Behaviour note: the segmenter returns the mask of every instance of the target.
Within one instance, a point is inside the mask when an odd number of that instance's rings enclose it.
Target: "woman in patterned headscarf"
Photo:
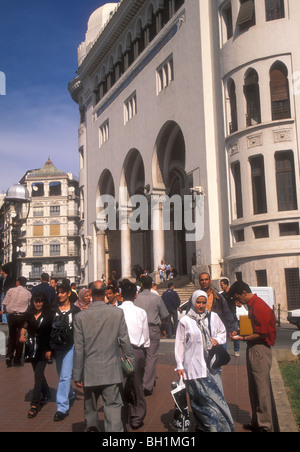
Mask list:
[[[220,369],[211,369],[209,355],[214,346],[226,343],[226,330],[224,325],[217,314],[211,313],[206,309],[207,299],[207,295],[204,291],[196,290],[192,297],[192,308],[189,313],[180,319],[177,330],[175,346],[175,356],[177,364],[177,371],[179,376],[184,378],[190,398],[192,410],[197,423],[197,430],[207,432],[234,432],[234,425],[230,411],[224,397]]]

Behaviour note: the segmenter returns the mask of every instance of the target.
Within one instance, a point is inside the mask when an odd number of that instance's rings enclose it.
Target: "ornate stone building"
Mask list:
[[[191,274],[191,261],[196,259],[195,272],[207,267],[214,280],[226,275],[232,281],[241,277],[252,286],[267,285],[274,288],[277,301],[284,309],[300,307],[299,257],[300,251],[299,222],[299,123],[300,102],[299,89],[300,59],[298,41],[299,33],[300,5],[298,0],[123,0],[119,3],[109,3],[98,9],[90,17],[85,41],[79,46],[77,76],[69,83],[69,90],[80,111],[79,139],[82,234],[86,249],[82,257],[81,268],[86,269],[84,281],[88,282],[115,269],[122,276],[131,276],[135,264],[156,271],[161,259],[171,262],[181,274]],[[176,230],[172,216],[170,231],[151,230],[150,216],[160,218],[162,209],[151,211],[150,198],[155,195],[178,195],[184,200],[191,192],[204,194],[204,236],[194,242],[186,241],[185,229]],[[111,195],[116,200],[115,209],[119,217],[130,216],[131,212],[125,201],[137,194],[144,194],[149,203],[149,226],[132,232],[127,225],[103,232],[98,220],[103,207],[99,201],[101,195]]]
[[[26,277],[30,283],[39,282],[41,273],[45,272],[58,279],[69,278],[72,282],[79,281],[80,277],[79,197],[78,182],[72,174],[58,170],[49,159],[41,169],[28,171],[20,182],[27,187],[31,197],[31,203],[28,217],[18,233],[16,239],[16,254],[17,274]],[[11,225],[14,213],[12,207],[6,206],[3,238],[4,242],[4,250],[3,263],[12,262],[12,234]]]

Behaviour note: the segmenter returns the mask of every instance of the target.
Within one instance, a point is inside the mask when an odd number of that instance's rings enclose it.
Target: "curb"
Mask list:
[[[284,384],[279,367],[276,350],[273,349],[273,361],[271,371],[271,382],[277,418],[279,433],[292,433],[299,432],[299,430],[296,423],[295,418],[290,405]]]

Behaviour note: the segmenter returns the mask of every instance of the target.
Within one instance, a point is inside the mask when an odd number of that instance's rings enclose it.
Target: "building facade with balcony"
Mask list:
[[[273,286],[278,303],[285,309],[299,307],[300,294],[299,175],[300,50],[298,46],[300,3],[296,0],[123,0],[119,3],[109,3],[98,9],[90,17],[85,41],[79,46],[77,77],[70,82],[69,90],[80,111],[79,140],[82,229],[85,245],[81,266],[86,269],[85,280],[90,281],[117,269],[120,277],[131,276],[135,264],[155,271],[162,259],[171,262],[181,274],[190,274],[192,261],[196,260],[195,270],[208,269],[215,280],[227,276],[232,281],[242,278],[252,286]],[[193,241],[186,241],[186,230],[177,230],[172,216],[170,230],[150,229],[151,216],[161,221],[161,206],[150,207],[150,196],[178,195],[183,199],[195,189],[204,194],[204,236]],[[149,206],[149,224],[134,231],[124,224],[114,230],[103,230],[98,220],[103,206],[99,201],[101,195],[109,195],[116,200],[117,219],[130,217],[132,210],[125,201],[137,194],[144,194]]]
[[[20,182],[28,188],[31,198],[30,210],[26,223],[22,226],[17,239],[17,259],[18,273],[27,278],[30,284],[39,282],[41,273],[45,272],[58,279],[67,278],[74,282],[78,282],[80,277],[79,265],[80,261],[79,212],[78,182],[71,173],[59,171],[49,158],[42,168],[27,172]],[[7,256],[9,262],[12,256]]]

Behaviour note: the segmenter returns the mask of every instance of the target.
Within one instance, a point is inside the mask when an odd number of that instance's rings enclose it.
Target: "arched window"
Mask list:
[[[231,116],[230,127],[230,133],[235,133],[238,129],[237,111],[236,94],[236,89],[234,81],[231,78],[228,82],[228,93],[230,105],[230,112]]]
[[[289,92],[288,73],[286,66],[283,63],[277,62],[272,67],[270,71],[270,80],[271,100],[272,116],[272,120],[277,120],[289,118],[291,117],[290,100]]]
[[[295,179],[294,156],[292,151],[283,151],[275,154],[276,172],[277,194],[278,204],[278,208],[279,212],[284,211],[297,210],[298,206],[297,197],[296,183]]]
[[[254,69],[250,69],[247,73],[245,77],[244,92],[247,104],[247,108],[246,123],[247,127],[249,127],[261,123],[260,95],[259,90],[259,78],[257,73]]]

